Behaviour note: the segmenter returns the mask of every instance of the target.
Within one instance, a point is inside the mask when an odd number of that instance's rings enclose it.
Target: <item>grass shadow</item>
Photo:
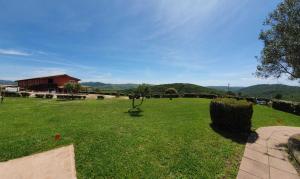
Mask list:
[[[138,108],[133,108],[135,109],[130,109],[126,112],[124,113],[128,113],[131,117],[142,117],[143,115],[142,116],[143,111],[142,110]]]
[[[246,132],[240,133],[242,132],[230,132],[223,129],[211,123],[210,126],[215,132],[228,139],[230,139],[235,142],[241,144],[246,144],[247,142],[252,143],[254,143],[258,138],[258,134],[254,131],[249,132],[251,133]]]

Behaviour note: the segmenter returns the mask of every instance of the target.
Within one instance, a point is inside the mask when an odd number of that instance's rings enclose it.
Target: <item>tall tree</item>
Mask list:
[[[264,43],[264,47],[261,52],[261,56],[257,58],[260,63],[257,67],[257,71],[256,72],[257,76],[267,78],[271,76],[278,78],[283,74],[287,74],[291,80],[295,80],[300,79],[300,0],[285,0],[279,4],[275,10],[271,13],[269,15],[263,24],[268,27],[261,31],[259,38]]]

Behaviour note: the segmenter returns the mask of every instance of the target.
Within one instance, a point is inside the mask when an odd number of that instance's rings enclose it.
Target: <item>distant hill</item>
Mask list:
[[[83,83],[79,83],[84,86],[88,86],[96,88],[103,90],[122,90],[135,88],[139,85],[137,84],[109,84],[98,82],[81,82]]]
[[[0,80],[0,84],[3,85],[16,85],[17,83],[13,81],[7,80]]]
[[[224,94],[224,92],[218,90],[205,87],[193,84],[185,83],[171,83],[173,84],[168,84],[154,85],[150,87],[152,93],[164,93],[167,88],[175,88],[180,94],[187,93],[201,93],[218,94]]]
[[[300,103],[300,87],[295,86],[291,86],[279,84],[273,84],[269,85],[267,84],[264,84],[260,85],[256,85],[243,88],[240,90],[238,91],[242,93],[242,95],[257,97],[272,98],[277,94],[281,94],[282,95],[282,99],[287,100],[295,101],[299,101]]]
[[[228,90],[228,86],[207,86],[205,87],[210,88],[218,90],[227,91]],[[237,92],[243,88],[245,87],[232,86],[234,87],[229,87],[229,91],[236,92]]]

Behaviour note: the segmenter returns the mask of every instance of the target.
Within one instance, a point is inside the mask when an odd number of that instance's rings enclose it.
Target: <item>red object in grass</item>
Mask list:
[[[61,135],[60,134],[56,134],[55,137],[56,142],[57,141],[61,139]]]

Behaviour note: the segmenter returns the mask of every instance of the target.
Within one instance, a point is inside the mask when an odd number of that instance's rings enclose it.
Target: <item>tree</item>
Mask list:
[[[74,92],[78,92],[77,93],[80,91],[81,87],[82,86],[78,83],[75,83],[73,88]]]
[[[178,94],[177,90],[174,88],[168,88],[165,90],[165,94]]]
[[[139,109],[139,108],[143,103],[146,96],[150,94],[150,89],[148,85],[144,84],[143,84],[141,85],[140,85],[133,91],[131,99],[132,99],[132,109],[131,107],[130,111],[134,110]],[[139,98],[141,98],[141,100],[139,104],[134,103],[136,102],[135,100]]]
[[[281,94],[276,94],[274,98],[277,99],[282,99],[283,95]]]
[[[68,93],[72,93],[72,94],[77,92],[81,89],[81,85],[77,83],[66,83],[64,86],[64,87],[67,92]]]
[[[168,88],[164,91],[166,92],[164,93],[168,95],[170,100],[172,100],[172,98],[173,96],[178,94],[178,91],[174,88]]]
[[[264,42],[264,47],[261,52],[261,56],[257,58],[260,63],[257,67],[256,76],[267,78],[271,76],[278,78],[283,74],[287,74],[291,80],[300,79],[300,0],[284,0],[284,2],[280,3],[277,7],[273,12],[269,14],[268,18],[265,20],[264,25],[270,28],[261,31],[259,38],[261,40]]]
[[[66,93],[71,93],[73,90],[73,84],[71,83],[67,83],[64,85],[64,89],[68,92]]]

